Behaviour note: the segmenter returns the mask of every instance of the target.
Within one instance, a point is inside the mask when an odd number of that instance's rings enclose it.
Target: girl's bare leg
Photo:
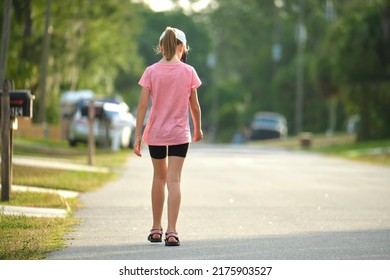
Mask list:
[[[181,200],[181,189],[180,191],[181,173],[185,158],[181,157],[171,156],[168,159],[167,177],[168,199],[168,227],[166,232],[176,232],[176,226],[178,218],[180,208]],[[172,236],[168,242],[175,242],[175,240]]]
[[[153,224],[152,229],[162,229],[162,216],[164,204],[165,196],[165,186],[167,178],[167,164],[166,159],[152,159],[154,170],[152,186],[151,195],[152,202]],[[158,238],[158,234],[154,234],[153,238]]]

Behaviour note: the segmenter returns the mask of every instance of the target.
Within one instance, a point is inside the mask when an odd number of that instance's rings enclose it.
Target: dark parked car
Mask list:
[[[287,137],[288,131],[287,122],[284,116],[278,113],[272,112],[257,112],[255,115],[251,124],[251,139],[254,140],[266,139],[283,138]]]

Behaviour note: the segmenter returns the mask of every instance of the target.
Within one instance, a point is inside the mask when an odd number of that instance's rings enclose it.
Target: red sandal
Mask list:
[[[148,235],[148,240],[153,243],[162,242],[162,240],[163,230],[161,229],[152,229],[150,232],[149,237]],[[152,237],[155,235],[157,234],[160,236],[157,238]]]
[[[180,243],[178,234],[175,232],[168,232],[164,235],[166,235],[165,242],[165,246],[180,246]],[[171,242],[168,240],[172,237],[177,241]]]

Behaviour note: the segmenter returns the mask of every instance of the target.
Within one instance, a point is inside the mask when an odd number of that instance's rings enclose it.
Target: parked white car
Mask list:
[[[130,141],[132,132],[135,126],[135,117],[128,111],[128,107],[120,104],[96,101],[94,105],[95,107],[96,117],[93,126],[95,140],[98,145],[103,145],[107,144],[111,146],[112,150],[117,151],[120,147],[127,148],[130,146]],[[86,143],[88,142],[89,130],[88,109],[89,101],[81,101],[78,105],[75,113],[71,121],[68,139],[70,146],[76,146],[78,142]]]

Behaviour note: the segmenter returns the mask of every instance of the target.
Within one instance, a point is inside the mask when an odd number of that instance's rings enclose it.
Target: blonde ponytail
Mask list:
[[[162,49],[163,54],[169,62],[176,54],[176,51],[177,45],[181,43],[177,38],[174,28],[168,27],[164,30],[164,35],[161,40],[159,45]],[[157,51],[160,52],[160,50]]]
[[[175,31],[170,27],[167,27],[165,31],[165,35],[161,42],[163,49],[163,53],[168,61],[170,61],[176,54],[176,52],[177,40]]]

